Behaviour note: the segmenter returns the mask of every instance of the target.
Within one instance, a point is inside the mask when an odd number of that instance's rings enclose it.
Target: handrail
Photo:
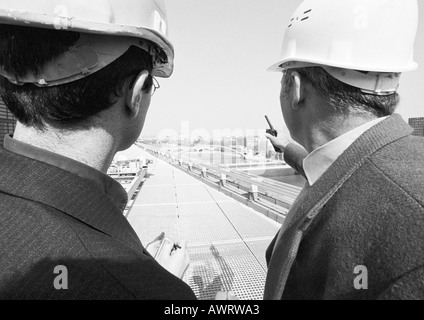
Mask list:
[[[146,169],[142,169],[140,172],[140,174],[134,178],[132,182],[130,187],[129,187],[127,192],[128,198],[128,200],[131,200],[134,194],[142,182],[146,174]]]
[[[160,151],[158,149],[148,145],[142,145],[136,144],[140,147],[154,153],[154,154],[162,156],[172,162],[176,162],[182,167],[187,167],[188,170],[193,172],[197,170],[201,176],[205,174],[214,176],[218,180],[222,180],[221,176],[225,175],[225,181],[220,181],[221,184],[230,183],[235,184],[251,192],[256,193],[256,198],[265,196],[285,204],[285,208],[290,207],[302,189],[302,188],[266,178],[253,176],[243,172],[238,171],[234,171],[226,167],[219,167],[201,163],[195,163],[173,158],[171,155]]]

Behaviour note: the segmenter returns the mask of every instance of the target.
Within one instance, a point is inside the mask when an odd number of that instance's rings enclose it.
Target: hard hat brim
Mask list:
[[[174,65],[174,49],[172,44],[163,36],[158,32],[148,28],[113,24],[109,24],[79,20],[72,18],[53,17],[48,15],[15,10],[8,10],[0,9],[0,24],[17,25],[23,26],[22,21],[25,21],[25,26],[78,32],[83,33],[104,35],[120,37],[130,37],[146,39],[156,44],[160,49],[164,51],[167,57],[166,63],[154,67],[151,75],[166,78],[172,76]]]
[[[285,69],[284,65],[290,62],[296,62],[309,63],[312,65],[321,65],[338,68],[345,69],[353,69],[348,65],[339,64],[335,63],[330,63],[327,61],[323,61],[307,59],[303,59],[298,57],[295,58],[290,58],[282,59],[270,66],[266,71],[273,72],[281,72]],[[384,69],[382,68],[377,68],[370,66],[363,66],[363,68],[358,68],[354,70],[363,71],[377,72],[388,73],[386,72],[393,73],[399,73],[411,71],[416,70],[419,66],[419,64],[415,62],[411,62],[408,66],[404,66],[396,67],[390,66],[392,67]]]
[[[313,67],[321,67],[333,77],[340,81],[349,85],[360,89],[365,93],[379,95],[390,95],[397,91],[399,84],[400,76],[402,72],[363,71],[331,66],[323,64],[299,61],[286,61],[286,58],[271,66],[268,70],[274,72],[282,72],[285,70]],[[415,64],[415,68],[419,65]]]

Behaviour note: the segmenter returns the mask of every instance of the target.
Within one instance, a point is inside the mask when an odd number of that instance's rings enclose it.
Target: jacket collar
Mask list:
[[[142,250],[141,243],[137,235],[124,216],[122,211],[112,199],[107,196],[102,188],[95,182],[55,166],[10,152],[0,146],[0,192],[46,205],[54,208],[138,250]]]
[[[72,159],[26,143],[17,140],[12,137],[13,136],[5,135],[3,148],[13,153],[49,164],[94,182],[122,211],[125,209],[128,199],[126,192],[119,182],[105,174],[81,162]]]
[[[340,136],[311,152],[303,161],[304,171],[310,186],[312,186],[319,178],[337,159],[345,151],[365,132],[378,123],[385,120],[387,117],[383,118],[378,118],[368,122]]]
[[[307,214],[311,221],[320,210],[313,210],[320,206],[320,209],[354,172],[369,158],[377,151],[386,145],[405,137],[411,135],[413,131],[411,127],[405,123],[400,115],[395,114],[371,128],[358,138],[330,167],[316,182],[310,189],[303,199],[302,203],[297,209],[290,224],[287,228],[296,223]]]

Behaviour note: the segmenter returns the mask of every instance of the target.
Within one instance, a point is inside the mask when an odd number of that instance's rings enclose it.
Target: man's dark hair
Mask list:
[[[152,58],[147,52],[135,47],[130,47],[127,52],[109,65],[99,71],[80,80],[58,86],[48,87],[38,87],[32,84],[26,84],[21,86],[10,83],[7,79],[0,76],[0,95],[7,106],[20,123],[43,130],[46,124],[58,128],[70,129],[90,126],[92,118],[100,112],[108,108],[116,102],[115,98],[122,95],[121,89],[124,82],[128,77],[135,77],[143,70],[152,71]],[[78,41],[80,34],[76,32],[7,25],[0,25],[0,64],[7,71],[21,76],[26,75],[28,71],[36,72],[47,62],[65,52]],[[150,76],[142,90],[150,90],[152,85],[152,79]]]
[[[382,96],[364,93],[358,88],[351,86],[340,81],[330,75],[321,67],[309,67],[305,68],[293,69],[301,75],[302,79],[311,84],[322,97],[326,98],[332,108],[344,114],[371,114],[378,117],[388,116],[393,114],[400,100],[398,93]],[[291,84],[290,76],[290,72],[287,72],[283,80],[287,94]]]

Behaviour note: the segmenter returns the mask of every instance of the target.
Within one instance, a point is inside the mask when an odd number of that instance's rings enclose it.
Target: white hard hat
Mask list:
[[[376,94],[393,93],[398,87],[399,73],[416,69],[418,65],[413,59],[414,43],[418,26],[418,5],[416,0],[305,0],[296,10],[286,29],[283,41],[281,59],[267,70],[272,71],[280,71],[289,67],[293,68],[302,64],[324,66],[329,73],[341,81],[363,89],[367,92]]]
[[[24,77],[20,77],[7,73],[0,65],[0,74],[17,84],[32,83],[41,86],[51,86],[66,83],[80,79],[101,69],[115,60],[123,54],[133,45],[141,48],[149,53],[153,60],[153,67],[152,76],[168,77],[173,73],[174,49],[168,38],[167,19],[164,0],[13,0],[0,0],[0,24],[5,24],[73,31],[82,33],[79,41],[64,54],[54,59],[36,74],[29,74]]]

